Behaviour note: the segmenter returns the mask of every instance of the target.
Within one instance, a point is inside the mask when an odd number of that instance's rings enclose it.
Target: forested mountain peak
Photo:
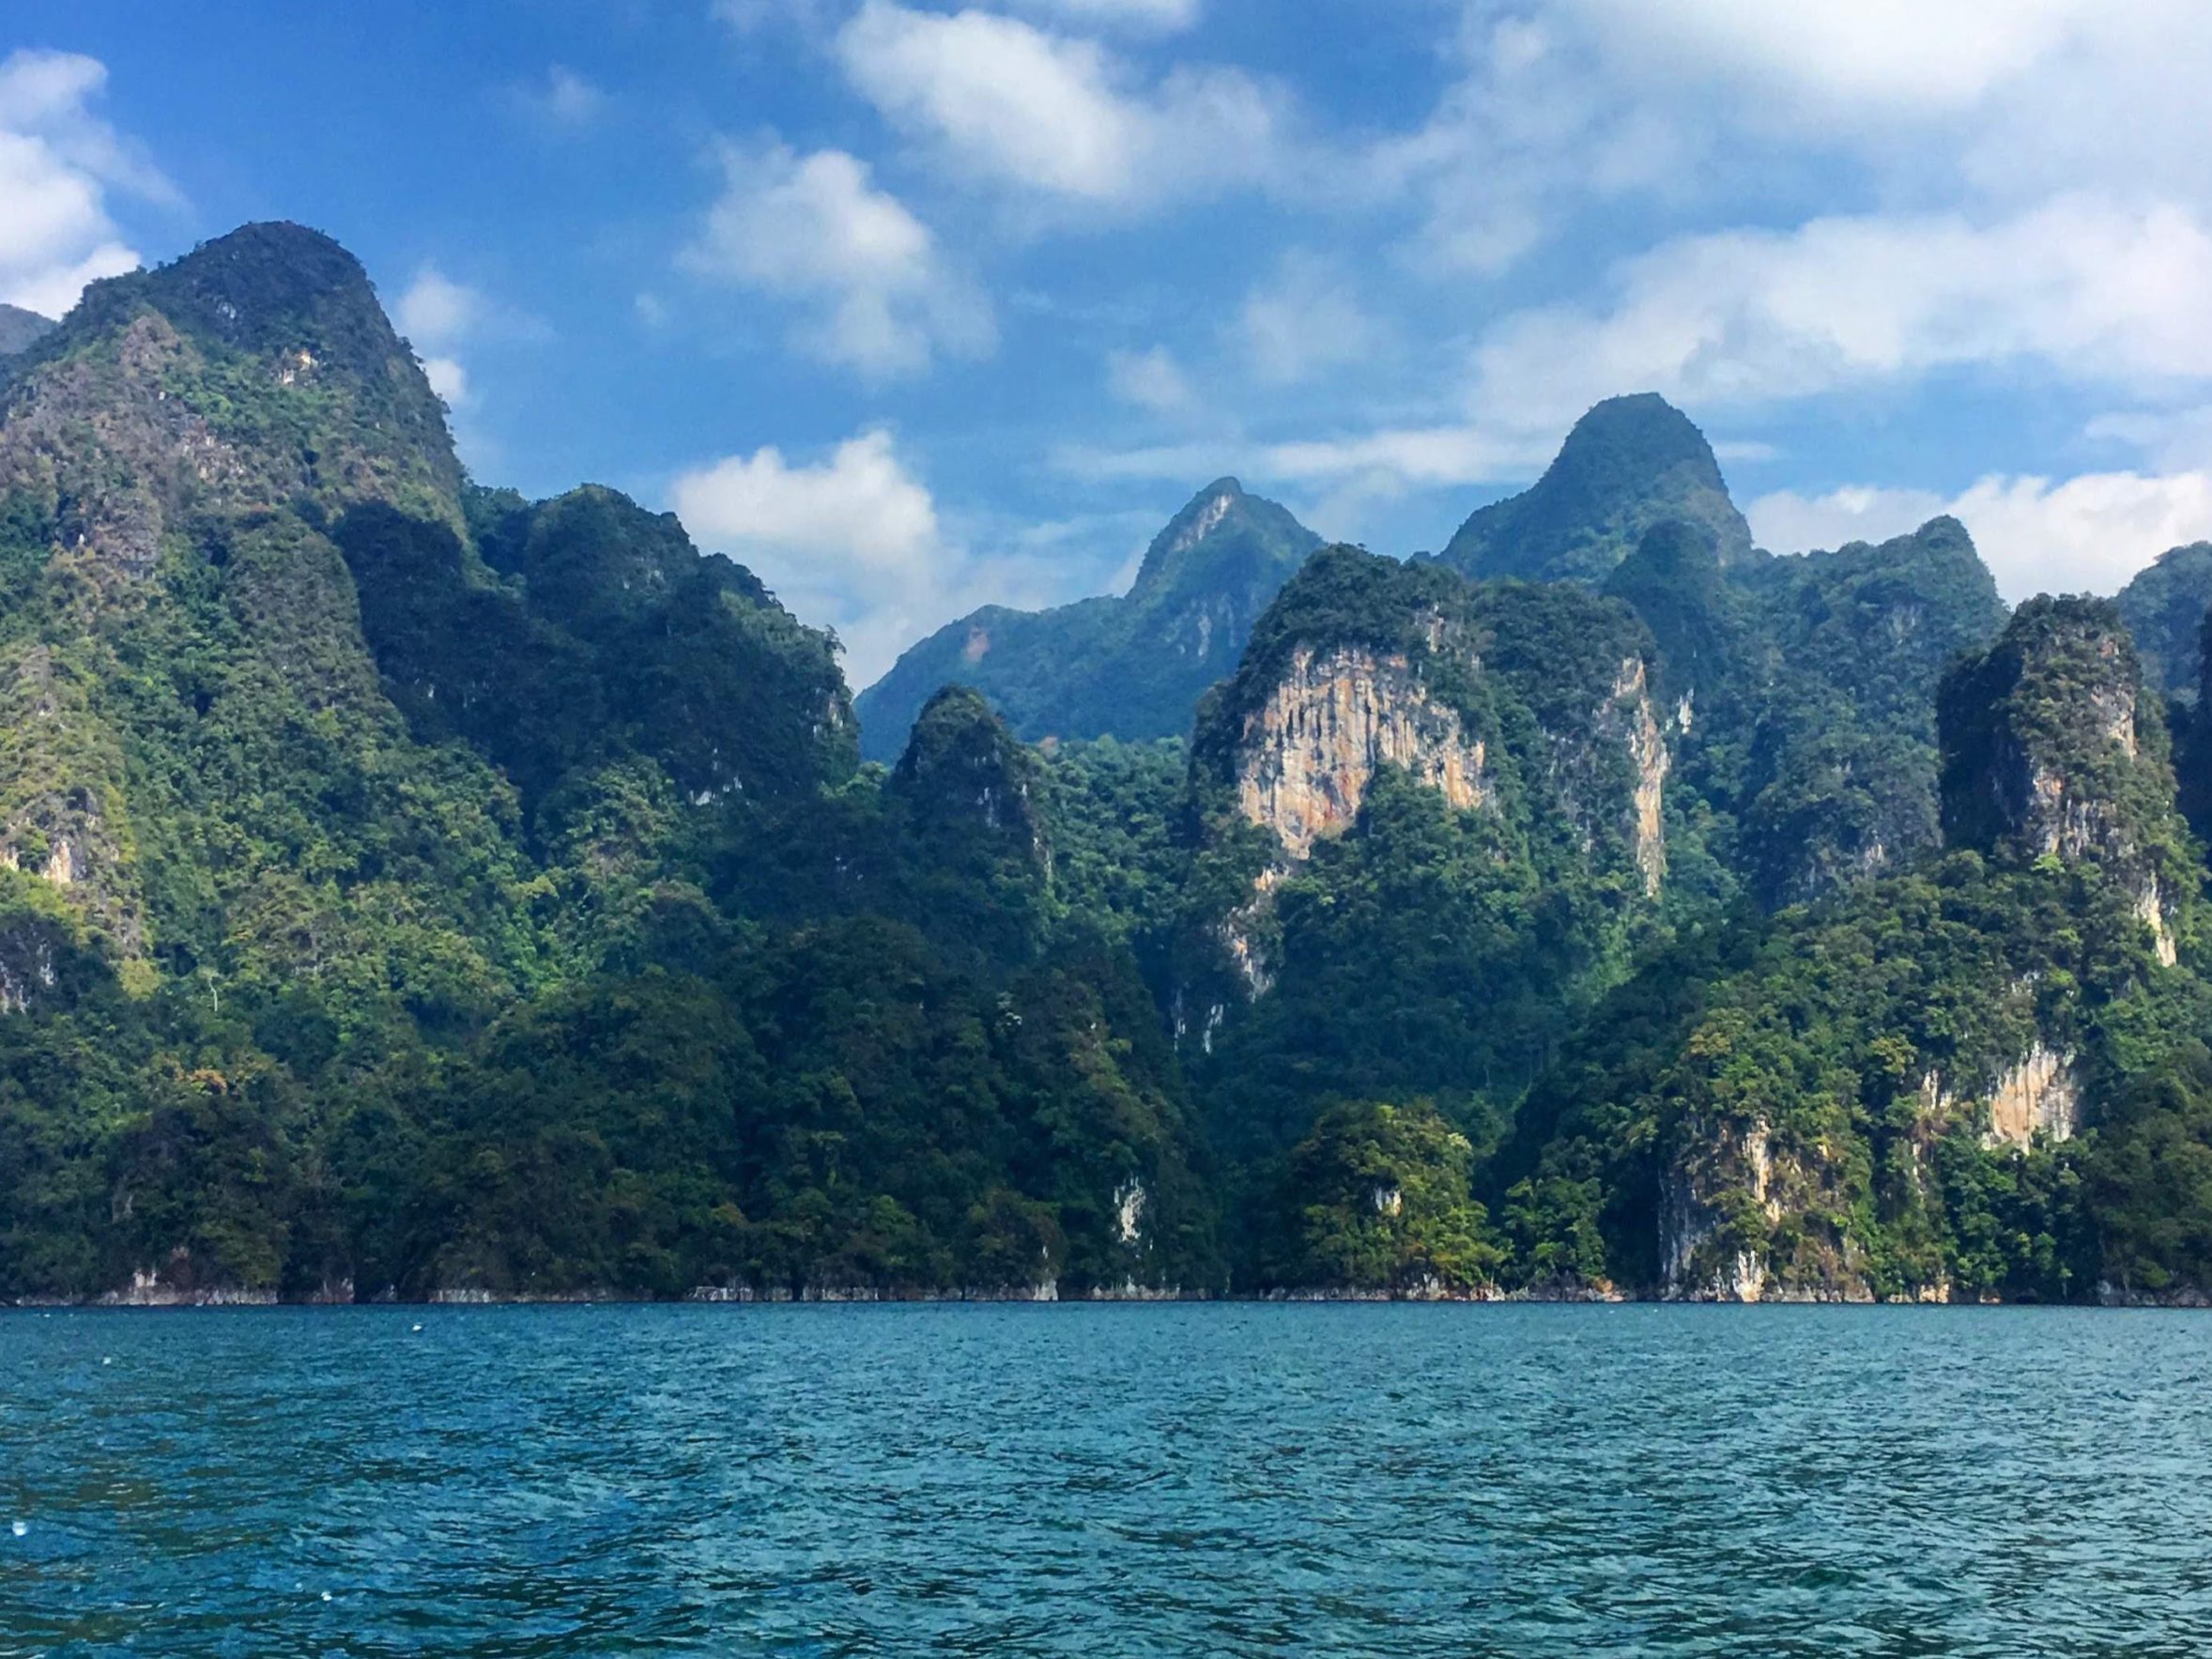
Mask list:
[[[1729,499],[1713,452],[1697,427],[1662,397],[1649,392],[1613,397],[1597,404],[1575,423],[1550,467],[1528,491],[1478,510],[1461,526],[1437,558],[1470,576],[1599,581],[1632,550],[1645,531],[1664,520],[1680,519],[1701,525],[1712,534],[1724,564],[1750,552],[1749,529]]]
[[[539,502],[463,481],[438,401],[349,254],[312,230],[263,224],[90,291],[0,382],[0,1296],[1129,1293],[1246,1288],[1861,1296],[2191,1294],[2212,1285],[2206,1199],[2178,1187],[2212,1139],[2199,853],[2178,823],[2160,707],[2111,603],[2038,599],[2010,619],[1961,525],[1790,557],[1753,551],[1697,428],[1655,397],[1609,400],[1579,423],[1544,482],[1469,522],[1488,576],[1329,545],[1228,477],[1201,489],[1153,540],[1130,592],[1041,613],[983,610],[911,653],[871,696],[878,766],[863,765],[833,642],[667,515],[591,484]],[[2158,611],[2184,632],[2184,581]]]
[[[966,686],[946,686],[934,695],[916,722],[906,749],[891,776],[895,793],[913,806],[917,820],[970,834],[1006,837],[1034,853],[1041,864],[1050,861],[1039,795],[1040,770],[1035,752],[1017,743],[979,693]]]
[[[936,689],[952,682],[973,685],[1001,713],[1019,738],[1138,739],[1185,735],[1192,706],[1205,688],[1235,669],[1252,622],[1321,540],[1279,504],[1247,493],[1234,478],[1223,477],[1198,492],[1153,540],[1128,595],[1094,598],[1036,613],[991,606],[958,620],[914,646],[858,699],[864,752],[886,761],[899,753],[913,721]]]
[[[1197,493],[1150,544],[1129,597],[1140,603],[1170,597],[1172,589],[1188,586],[1213,589],[1267,578],[1272,573],[1280,585],[1320,540],[1274,501],[1247,494],[1234,477],[1222,477]]]

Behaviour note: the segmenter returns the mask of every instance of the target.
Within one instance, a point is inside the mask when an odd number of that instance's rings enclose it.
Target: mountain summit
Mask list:
[[[1020,737],[1144,739],[1183,734],[1200,692],[1235,670],[1253,622],[1321,540],[1279,504],[1247,493],[1235,478],[1222,477],[1197,493],[1153,541],[1127,596],[1093,598],[1035,613],[990,606],[950,623],[908,650],[858,700],[864,753],[886,760],[898,755],[922,705],[945,684],[961,683],[981,690]]]
[[[1713,453],[1697,426],[1656,393],[1638,393],[1601,401],[1575,423],[1554,462],[1529,490],[1477,510],[1457,530],[1437,559],[1473,577],[1513,576],[1535,580],[1602,581],[1653,526],[1672,518],[1701,526],[1713,535],[1724,565],[1750,552],[1749,528],[1730,499]]]

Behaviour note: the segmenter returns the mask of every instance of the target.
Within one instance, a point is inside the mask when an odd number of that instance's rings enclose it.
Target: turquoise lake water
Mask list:
[[[2212,1315],[2094,1311],[1184,1305],[380,1309],[0,1313],[0,1654],[1194,1653],[2202,1654],[2212,1651]]]

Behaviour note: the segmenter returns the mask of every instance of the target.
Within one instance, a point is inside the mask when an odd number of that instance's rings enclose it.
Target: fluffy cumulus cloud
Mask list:
[[[2088,474],[2059,481],[2035,476],[1987,476],[1949,498],[1933,491],[1851,485],[1810,497],[1783,490],[1750,502],[1745,513],[1760,544],[1781,550],[1833,547],[1853,540],[1877,541],[1907,531],[1942,513],[1963,521],[2008,602],[2046,591],[2113,592],[2161,553],[2180,544],[2212,538],[2212,472],[2191,471],[2161,476],[2128,471]]]
[[[1281,100],[1267,84],[1241,70],[1184,66],[1149,80],[1096,39],[1056,33],[1012,15],[972,8],[950,14],[912,8],[885,0],[868,0],[836,37],[837,56],[852,84],[899,129],[925,141],[957,174],[1086,207],[1131,209],[1267,178],[1279,164]],[[1082,8],[1065,3],[1050,9],[1071,15]]]
[[[792,299],[809,310],[794,339],[801,348],[822,360],[882,377],[918,371],[941,351],[970,357],[988,353],[996,342],[991,307],[979,290],[946,266],[928,227],[893,195],[874,186],[868,165],[843,150],[828,149],[803,155],[774,142],[751,148],[726,144],[719,152],[725,184],[685,261],[694,270]]]
[[[846,648],[848,678],[857,687],[869,684],[914,639],[983,602],[1044,603],[1065,597],[1048,565],[1015,553],[997,557],[978,556],[943,522],[931,491],[909,466],[889,431],[871,429],[847,439],[822,458],[794,462],[773,445],[682,473],[672,486],[673,506],[698,542],[751,566],[803,621],[835,627]]]
[[[1182,414],[1190,411],[1197,404],[1193,387],[1173,353],[1160,346],[1141,351],[1112,350],[1107,357],[1107,380],[1110,392],[1121,402],[1160,414]]]
[[[1509,406],[1555,425],[1622,389],[1649,389],[1708,407],[1777,402],[1870,382],[1909,380],[1941,368],[2029,361],[2082,380],[2158,383],[2212,377],[2212,315],[2199,300],[2212,282],[2212,238],[2194,213],[2170,205],[2133,207],[2074,196],[1989,223],[1959,214],[1819,218],[1790,231],[1731,230],[1681,238],[1628,261],[1613,273],[1604,303],[1538,309],[1507,318],[1486,335],[1475,355],[1477,407]]]
[[[577,131],[592,126],[607,110],[608,100],[605,91],[584,75],[567,66],[556,63],[549,66],[542,78],[514,88],[515,101],[526,115],[544,126],[565,131]]]
[[[1240,343],[1254,376],[1265,386],[1290,385],[1359,362],[1372,355],[1380,346],[1380,328],[1362,308],[1349,276],[1331,261],[1300,251],[1286,257],[1273,279],[1249,293],[1237,322]]]
[[[17,50],[0,61],[0,300],[57,318],[72,306],[86,282],[135,269],[142,261],[111,217],[111,195],[117,192],[168,205],[176,202],[175,189],[91,108],[106,84],[106,68],[95,58],[57,52]]]
[[[457,354],[464,344],[480,330],[490,310],[481,291],[448,279],[436,266],[423,266],[397,301],[393,314],[400,331],[415,348],[433,388],[451,408],[461,409],[469,400],[469,376]]]
[[[1199,21],[1200,0],[1011,0],[1015,7],[1058,21],[1081,24],[1164,32],[1187,29]]]
[[[1718,84],[1752,101],[1754,113],[1803,122],[1879,112],[1908,115],[1948,115],[1970,109],[2054,54],[2072,48],[2079,26],[2110,8],[2092,0],[1946,0],[1933,7],[1921,0],[1801,0],[1783,8],[1755,0],[1680,0],[1660,8],[1630,0],[1568,0],[1566,10],[1576,16],[1616,76],[1622,81],[1695,96]]]

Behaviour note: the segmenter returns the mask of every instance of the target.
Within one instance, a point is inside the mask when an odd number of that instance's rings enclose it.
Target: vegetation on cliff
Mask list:
[[[835,651],[742,567],[698,552],[676,521],[595,485],[536,503],[463,477],[430,388],[352,258],[315,232],[268,224],[90,290],[61,326],[24,333],[0,381],[0,1297],[1354,1292],[2184,1298],[2212,1293],[2212,990],[2201,976],[2203,856],[2174,802],[2212,803],[2204,722],[2166,736],[2196,560],[2177,549],[2121,604],[2037,599],[2009,619],[1960,526],[1791,558],[1753,550],[1697,428],[1649,396],[1593,409],[1538,486],[1474,516],[1439,562],[1330,547],[1223,479],[1162,532],[1129,595],[1036,616],[984,612],[916,649],[853,713]]]

